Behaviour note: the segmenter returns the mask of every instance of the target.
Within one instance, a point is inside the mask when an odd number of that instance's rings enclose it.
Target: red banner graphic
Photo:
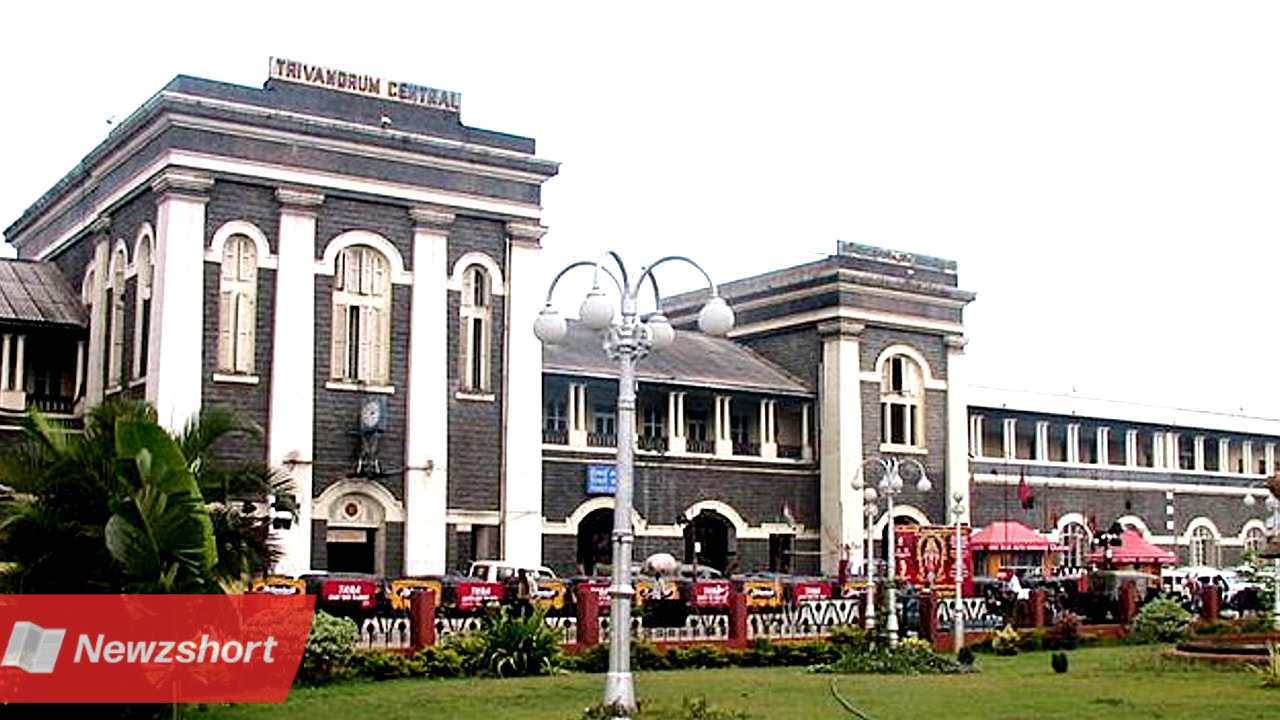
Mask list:
[[[0,703],[283,703],[295,678],[312,622],[314,595],[277,595],[264,593],[241,595],[0,595],[0,639],[6,649],[0,668]]]
[[[911,584],[920,590],[931,588],[944,596],[951,596],[955,591],[956,530],[954,526],[925,526],[905,525],[896,527],[895,548],[896,563],[895,574],[898,579]],[[961,549],[964,559],[964,590],[967,595],[972,593],[972,558],[968,545],[968,539],[971,529],[967,526],[961,526]]]

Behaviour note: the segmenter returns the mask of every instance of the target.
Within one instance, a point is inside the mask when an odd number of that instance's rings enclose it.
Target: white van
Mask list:
[[[535,580],[549,580],[557,578],[556,574],[549,568],[545,566],[523,568],[515,564],[503,561],[489,560],[472,562],[466,576],[492,582],[504,582],[510,579],[518,577],[519,571],[523,569]]]

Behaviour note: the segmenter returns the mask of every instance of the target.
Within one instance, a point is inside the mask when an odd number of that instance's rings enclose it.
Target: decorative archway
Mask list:
[[[736,555],[736,534],[734,526],[730,519],[716,510],[703,509],[691,518],[684,531],[685,547],[685,562],[705,565],[726,573]]]
[[[611,540],[614,512],[612,508],[597,508],[587,514],[576,523],[577,539],[577,561],[580,573],[587,575],[595,574],[597,565],[611,562],[612,545]]]

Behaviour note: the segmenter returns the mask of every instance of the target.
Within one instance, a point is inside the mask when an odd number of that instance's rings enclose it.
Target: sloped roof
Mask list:
[[[1171,551],[1155,546],[1148,541],[1136,530],[1131,528],[1125,530],[1121,535],[1121,544],[1112,550],[1112,564],[1177,564],[1177,555]],[[1104,556],[1103,551],[1095,551],[1088,556],[1092,560],[1101,560]]]
[[[84,310],[78,293],[74,292],[57,267],[50,263],[8,259],[0,259],[0,321],[85,327],[86,323]]]
[[[658,383],[796,395],[812,395],[814,391],[801,381],[746,347],[726,339],[711,337],[698,332],[676,331],[676,339],[671,347],[653,352],[637,363],[638,380]],[[617,362],[608,358],[602,347],[602,335],[576,321],[570,319],[566,338],[556,346],[543,345],[543,372],[616,378],[618,371]]]
[[[995,521],[971,536],[970,545],[973,549],[993,551],[1048,551],[1061,549],[1031,527],[1016,521]]]

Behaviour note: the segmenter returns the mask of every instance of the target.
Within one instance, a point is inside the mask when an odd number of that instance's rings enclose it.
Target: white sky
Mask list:
[[[585,3],[298,3],[92,4],[8,3],[1,12],[5,110],[0,125],[0,225],[6,226],[107,134],[109,117],[120,121],[177,73],[260,87],[271,54],[459,91],[465,124],[535,137],[540,155],[563,163],[544,193],[547,262],[554,266],[613,247],[636,266],[669,252],[687,252],[722,281],[820,258],[841,239],[956,259],[962,287],[979,293],[966,315],[974,382],[1280,416],[1273,314],[1280,186],[1279,2],[1023,2],[850,3],[840,12],[826,4],[778,3],[772,13],[739,3],[645,3],[628,12]],[[694,278],[677,272],[664,289],[686,289]]]

